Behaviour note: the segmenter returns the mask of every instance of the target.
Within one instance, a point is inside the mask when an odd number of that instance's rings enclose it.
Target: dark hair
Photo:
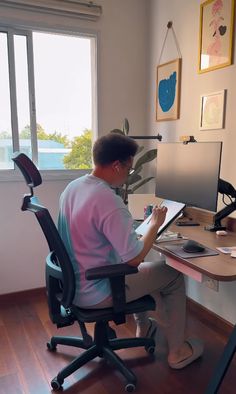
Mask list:
[[[93,159],[95,164],[106,165],[118,160],[121,162],[127,161],[131,156],[133,157],[136,153],[138,148],[138,144],[134,140],[129,137],[125,135],[119,133],[111,132],[110,133],[97,139],[93,147]]]

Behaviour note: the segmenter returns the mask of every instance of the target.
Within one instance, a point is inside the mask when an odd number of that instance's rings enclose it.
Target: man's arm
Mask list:
[[[143,260],[152,247],[154,242],[156,238],[157,232],[160,226],[164,223],[167,211],[167,207],[154,207],[153,210],[151,219],[148,231],[146,233],[141,239],[143,241],[144,245],[144,246],[141,252],[135,257],[129,261],[127,263],[132,266],[138,266]]]

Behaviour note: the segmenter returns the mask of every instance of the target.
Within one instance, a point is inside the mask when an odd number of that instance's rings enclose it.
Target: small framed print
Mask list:
[[[225,102],[226,90],[222,90],[217,92],[211,93],[212,94],[201,95],[200,100],[200,130],[220,129],[224,128],[225,108]]]
[[[180,90],[181,68],[181,58],[179,58],[174,60],[167,63],[162,64],[157,67],[157,73],[156,96],[156,121],[174,120],[179,118]]]

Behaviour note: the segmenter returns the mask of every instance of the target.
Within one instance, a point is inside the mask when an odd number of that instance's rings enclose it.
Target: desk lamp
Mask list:
[[[212,226],[208,226],[206,229],[210,231],[225,230],[226,228],[227,227],[221,225],[221,220],[228,216],[229,215],[234,211],[236,210],[236,191],[232,185],[228,182],[222,179],[219,179],[218,188],[218,192],[222,194],[223,196],[223,201],[226,206],[226,207],[217,212],[214,217],[214,223]],[[224,202],[224,198],[225,194],[229,199],[231,204],[226,204],[225,200]]]

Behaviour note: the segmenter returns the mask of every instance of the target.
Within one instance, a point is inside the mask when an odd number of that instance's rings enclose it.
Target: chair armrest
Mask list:
[[[127,264],[123,263],[124,264],[114,264],[105,266],[97,267],[99,268],[94,268],[87,270],[86,271],[85,275],[87,280],[92,280],[105,278],[109,278],[116,277],[121,275],[123,276],[131,274],[137,273],[138,271],[137,267],[133,267]]]
[[[138,271],[137,267],[133,267],[127,264],[123,263],[124,264],[116,264],[90,269],[85,272],[86,279],[89,280],[108,278],[110,282],[112,296],[114,316],[113,320],[117,325],[125,323],[125,307],[126,303],[125,284],[125,276],[131,274],[137,273]]]

